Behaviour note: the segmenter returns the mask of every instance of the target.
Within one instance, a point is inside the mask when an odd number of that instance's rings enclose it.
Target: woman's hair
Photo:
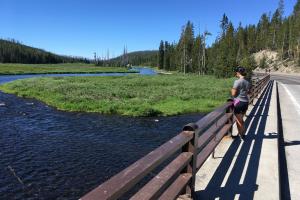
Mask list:
[[[246,69],[244,67],[240,66],[236,67],[234,71],[237,72],[239,72],[242,76],[246,76],[247,72],[246,74]]]

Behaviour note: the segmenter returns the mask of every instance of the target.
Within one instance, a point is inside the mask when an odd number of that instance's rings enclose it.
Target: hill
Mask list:
[[[295,61],[291,58],[281,59],[280,54],[278,52],[270,50],[263,50],[258,52],[253,54],[253,55],[258,67],[254,70],[258,72],[262,72],[269,71],[274,72],[293,73],[298,73],[300,72],[300,68]]]
[[[117,67],[129,65],[137,66],[138,65],[147,66],[151,66],[156,67],[158,62],[158,51],[156,50],[148,50],[146,51],[139,51],[128,53],[124,53],[123,55],[107,60],[100,60],[98,61],[98,65],[103,66],[103,65],[110,66],[117,66]]]
[[[88,59],[79,57],[64,56],[55,54],[44,50],[28,46],[20,43],[20,42],[13,40],[8,40],[0,39],[0,63],[13,63],[36,64],[44,64],[67,63],[71,63],[76,62],[87,63],[91,62]]]

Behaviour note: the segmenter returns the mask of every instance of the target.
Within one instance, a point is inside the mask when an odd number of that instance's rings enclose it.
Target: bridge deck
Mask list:
[[[226,137],[216,149],[215,158],[210,158],[198,172],[196,180],[196,193],[199,199],[279,199],[279,184],[278,161],[278,144],[277,121],[277,113],[276,88],[271,82],[257,101],[254,107],[250,108],[247,114],[246,123],[248,127],[245,140],[239,138],[233,139]]]

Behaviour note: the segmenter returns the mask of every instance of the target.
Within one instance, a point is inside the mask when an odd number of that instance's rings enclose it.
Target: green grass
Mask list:
[[[50,64],[29,64],[7,63],[9,64],[4,63],[0,63],[0,75],[21,74],[46,74],[67,73],[98,73],[119,72],[127,72],[129,71],[125,68],[115,67],[98,67],[93,64],[75,63]]]
[[[211,76],[182,75],[154,76],[143,76],[131,75],[120,77],[55,77],[35,78],[19,80],[1,85],[0,89],[5,92],[14,94],[23,97],[35,98],[44,102],[61,110],[72,111],[97,112],[105,114],[115,114],[135,116],[141,116],[174,115],[186,113],[203,112],[209,112],[218,106],[224,103],[229,95],[229,91],[232,85],[233,79],[217,79]]]

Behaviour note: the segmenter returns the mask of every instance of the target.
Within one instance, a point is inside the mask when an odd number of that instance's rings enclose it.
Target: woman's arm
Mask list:
[[[231,90],[231,95],[232,97],[236,97],[238,95],[238,91],[239,83],[237,80],[235,80],[233,86]]]
[[[237,89],[233,88],[231,90],[231,95],[234,97],[238,96],[237,95]]]

